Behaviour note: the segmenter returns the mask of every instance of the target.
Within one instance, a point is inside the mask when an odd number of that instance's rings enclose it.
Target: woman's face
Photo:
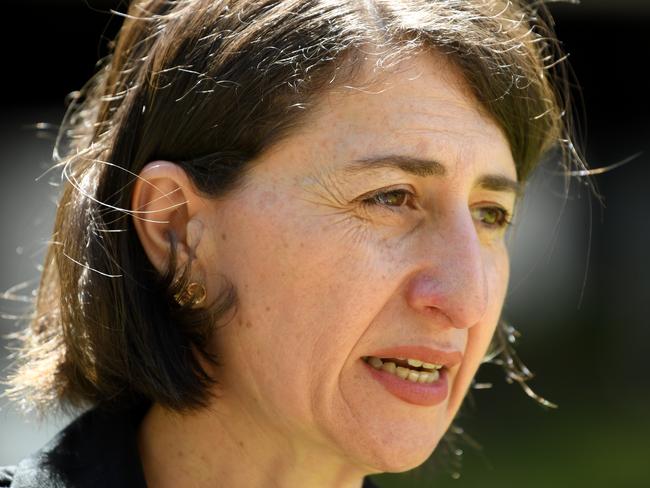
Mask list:
[[[222,385],[218,401],[255,420],[259,429],[285,440],[295,449],[313,446],[371,471],[404,471],[418,466],[428,458],[451,423],[490,342],[502,308],[509,274],[503,211],[512,212],[515,202],[516,171],[507,140],[494,122],[482,115],[454,70],[438,57],[420,55],[404,65],[401,73],[385,75],[379,83],[362,90],[344,88],[323,97],[309,119],[294,134],[260,157],[243,190],[223,201],[215,201],[203,217],[206,232],[196,252],[204,263],[210,263],[205,276],[209,295],[218,291],[222,274],[234,283],[241,303],[234,319],[215,333],[215,348],[224,363],[217,376]],[[407,395],[401,397],[376,378],[362,358],[404,344],[461,353],[462,360],[447,371],[448,394],[431,405],[419,404]],[[355,162],[372,158],[385,162]]]

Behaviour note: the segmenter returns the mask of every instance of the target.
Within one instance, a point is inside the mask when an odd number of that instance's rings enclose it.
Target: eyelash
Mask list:
[[[415,194],[407,190],[401,189],[395,189],[387,191],[379,191],[368,197],[362,200],[362,204],[365,208],[380,207],[392,212],[398,212],[402,205],[393,206],[379,202],[379,198],[397,194],[405,196],[407,199],[415,197]],[[473,214],[474,211],[485,212],[498,212],[496,222],[491,224],[483,222],[483,225],[489,228],[502,229],[512,225],[512,217],[509,211],[500,206],[491,206],[487,207],[480,207],[471,210]]]

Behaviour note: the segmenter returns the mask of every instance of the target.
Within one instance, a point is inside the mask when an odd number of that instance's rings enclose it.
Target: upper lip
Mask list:
[[[418,345],[405,345],[381,349],[367,355],[382,358],[407,358],[419,360],[428,363],[438,364],[450,368],[458,364],[462,361],[463,355],[461,351],[448,349],[446,350],[433,348],[428,346]]]

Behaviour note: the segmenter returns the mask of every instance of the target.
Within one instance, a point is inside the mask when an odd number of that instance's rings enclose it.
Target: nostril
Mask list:
[[[432,306],[427,306],[425,312],[430,317],[436,318],[443,321],[448,323],[449,325],[453,325],[453,318],[440,308]]]

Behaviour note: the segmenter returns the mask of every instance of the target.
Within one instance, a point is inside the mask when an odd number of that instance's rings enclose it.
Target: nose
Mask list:
[[[450,325],[457,328],[468,328],[479,322],[485,313],[488,305],[488,285],[484,250],[477,233],[476,226],[468,214],[460,218],[455,218],[448,224],[434,232],[426,232],[425,242],[422,246],[424,258],[417,272],[408,283],[407,292],[407,300],[410,306],[428,317],[441,314],[447,318]]]

